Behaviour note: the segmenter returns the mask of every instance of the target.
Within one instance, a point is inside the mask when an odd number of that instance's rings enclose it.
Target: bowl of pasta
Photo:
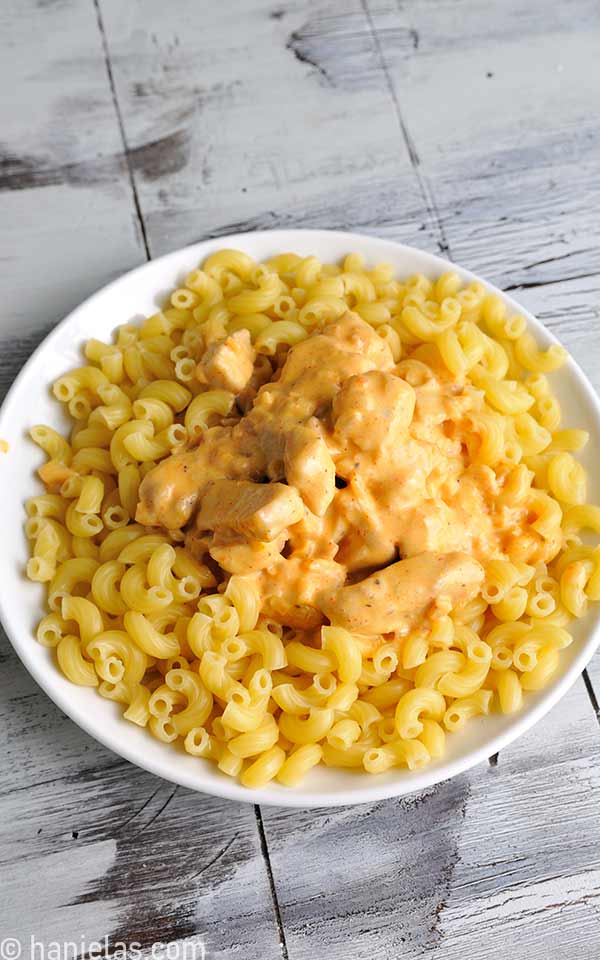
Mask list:
[[[292,230],[242,234],[195,244],[135,269],[90,298],[54,329],[20,372],[0,412],[0,434],[9,449],[0,459],[3,476],[0,611],[9,638],[26,668],[60,708],[87,732],[128,760],[180,785],[228,798],[298,807],[360,803],[417,791],[462,772],[501,749],[541,718],[579,676],[600,641],[598,626],[600,495],[590,456],[600,437],[600,404],[584,374],[545,328],[512,299],[468,271],[425,252],[380,239],[338,231]]]

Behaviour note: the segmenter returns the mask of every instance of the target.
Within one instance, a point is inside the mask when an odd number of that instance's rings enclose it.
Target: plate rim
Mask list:
[[[493,735],[480,746],[471,749],[451,761],[434,764],[416,772],[401,771],[402,777],[380,784],[375,777],[367,783],[358,787],[358,777],[365,778],[364,772],[357,774],[357,787],[350,786],[347,791],[291,790],[276,784],[252,791],[226,775],[209,784],[198,783],[184,771],[165,769],[162,763],[139,754],[137,749],[108,735],[91,718],[95,716],[93,710],[81,716],[66,693],[53,686],[52,674],[40,668],[28,654],[28,645],[35,642],[33,635],[21,640],[11,624],[11,617],[4,600],[5,588],[0,580],[0,619],[10,643],[24,667],[50,699],[78,726],[112,752],[139,767],[168,781],[205,794],[236,801],[300,809],[359,805],[418,793],[465,772],[506,747],[539,722],[571,688],[591,659],[600,644],[600,620],[591,626],[589,634],[581,640],[581,649],[552,686],[540,692],[538,700],[516,717],[510,727]],[[154,258],[122,274],[91,294],[61,319],[36,347],[11,384],[0,407],[0,436],[12,404],[36,359],[58,339],[63,328],[93,307],[95,302],[135,277],[151,272],[159,264],[165,265],[197,251],[200,258],[208,244],[228,247],[259,237],[291,245],[294,240],[286,239],[296,235],[348,242],[348,253],[354,244],[361,245],[373,243],[393,247],[399,255],[406,254],[426,257],[432,268],[441,271],[453,269],[466,279],[484,283],[487,289],[497,294],[514,310],[524,315],[531,326],[548,343],[559,343],[557,337],[523,305],[479,274],[429,251],[374,234],[314,228],[283,228],[241,232],[206,238]],[[600,399],[583,370],[569,353],[571,372],[583,390],[586,403],[595,420],[600,440]],[[172,750],[169,759],[178,755]]]

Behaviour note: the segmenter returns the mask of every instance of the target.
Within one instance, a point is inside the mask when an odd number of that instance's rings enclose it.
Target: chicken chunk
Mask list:
[[[210,428],[204,432],[201,443],[191,451],[166,458],[147,474],[141,484],[137,518],[140,523],[178,529],[187,524],[211,481],[222,479],[254,480],[266,475],[272,480],[281,480],[285,477],[284,462],[286,435],[297,425],[305,423],[319,411],[323,417],[329,409],[333,396],[347,377],[373,368],[374,362],[366,354],[372,352],[386,363],[392,362],[388,346],[361,318],[348,313],[331,326],[332,336],[317,334],[291,348],[278,378],[256,390],[264,376],[274,375],[271,366],[258,361],[254,366],[254,353],[247,330],[241,330],[211,345],[197,369],[197,375],[208,384],[243,396],[243,403],[249,405],[248,412],[239,423]],[[336,343],[333,333],[340,336],[340,344]]]
[[[320,429],[318,420],[303,426],[293,427],[286,437],[284,463],[287,482],[296,488],[311,512],[322,517],[333,500],[335,492],[335,466]]]
[[[135,518],[137,522],[148,526],[161,525],[168,529],[180,529],[188,522],[196,506],[200,488],[198,480],[193,470],[197,457],[192,451],[164,459],[143,478],[139,491],[139,500]]]
[[[222,528],[235,531],[249,538],[264,541],[273,541],[283,530],[299,521],[304,513],[304,505],[297,491],[293,488],[281,483],[260,484],[247,481],[217,480],[209,488],[203,497],[196,521],[197,530],[214,530]]]
[[[336,556],[338,562],[345,565],[350,573],[361,569],[381,567],[397,558],[395,530],[386,528],[384,520],[375,502],[366,487],[356,478],[345,489],[339,492],[336,502],[337,512],[341,522],[338,531],[339,550]]]
[[[351,441],[362,450],[376,450],[388,439],[394,439],[411,424],[415,406],[415,391],[407,382],[391,374],[376,369],[351,377],[345,382],[334,400],[333,409],[336,435],[346,442]]]
[[[456,606],[475,597],[483,581],[484,571],[478,562],[465,553],[455,552],[446,554],[424,553],[395,563],[357,583],[324,597],[321,607],[332,623],[360,633],[372,634],[406,630],[425,615],[431,604]]]
[[[225,478],[232,479],[256,479],[264,474],[264,464],[262,454],[251,436],[241,438],[236,444],[231,441],[235,428],[228,426],[214,426],[205,431],[200,444],[189,451],[168,457],[161,461],[143,478],[139,491],[139,501],[136,514],[137,521],[146,525],[159,525],[169,529],[180,529],[189,522],[201,498],[212,482]]]
[[[368,359],[371,365],[384,370],[392,370],[394,365],[392,354],[388,345],[382,337],[377,334],[373,327],[361,318],[358,314],[349,311],[323,328],[323,334],[332,341],[341,344],[346,351],[351,351]]]
[[[222,569],[232,574],[244,574],[255,573],[270,567],[280,559],[282,550],[285,544],[286,535],[282,534],[272,541],[267,542],[256,540],[250,540],[234,532],[222,530],[213,535],[209,547],[209,553],[213,560],[217,562]]]
[[[249,330],[241,329],[224,339],[216,341],[209,346],[196,371],[197,378],[214,388],[222,389],[238,394],[246,388],[254,372],[255,351],[252,345]]]
[[[442,500],[427,499],[413,509],[410,514],[410,520],[400,541],[399,548],[405,558],[433,550],[440,552],[461,549],[468,549],[470,541],[469,532],[453,510]]]
[[[265,610],[268,616],[282,624],[298,629],[307,630],[320,625],[325,620],[319,608],[318,598],[322,593],[337,590],[342,586],[345,578],[345,569],[333,560],[293,556],[289,558],[282,558],[270,568],[263,571],[259,580],[265,601]]]
[[[237,405],[244,414],[248,413],[252,406],[261,387],[272,379],[273,375],[273,368],[268,357],[261,355],[257,355],[254,363],[252,375],[237,398]]]

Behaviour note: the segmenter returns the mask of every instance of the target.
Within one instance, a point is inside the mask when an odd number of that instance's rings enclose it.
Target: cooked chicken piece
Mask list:
[[[286,435],[297,425],[310,419],[315,413],[329,409],[333,396],[346,378],[373,368],[374,363],[366,354],[373,352],[388,362],[389,348],[369,325],[353,314],[348,313],[331,326],[332,336],[316,335],[298,344],[289,351],[279,379],[262,387],[247,415],[237,425],[211,428],[204,433],[202,441],[194,450],[166,458],[148,473],[141,484],[137,518],[140,523],[178,529],[187,524],[210,481],[223,478],[252,480],[267,474],[271,480],[281,480],[285,477],[284,460]],[[252,379],[254,352],[245,329],[211,345],[199,367],[200,376],[212,385],[240,393]],[[332,331],[342,339],[337,344]]]
[[[345,569],[335,561],[318,558],[313,559],[299,556],[293,556],[288,558],[281,558],[271,567],[264,570],[260,577],[261,591],[265,601],[265,611],[267,615],[285,625],[299,629],[310,629],[322,623],[324,619],[319,607],[318,599],[323,592],[337,591],[343,584],[345,577]]]
[[[297,406],[302,401],[306,419],[330,404],[340,385],[351,376],[373,369],[379,361],[386,370],[393,365],[390,349],[370,326],[358,316],[349,312],[325,327],[322,331],[295,345],[287,355],[275,392],[293,397]]]
[[[297,491],[293,488],[281,483],[260,484],[247,481],[217,480],[209,488],[202,499],[200,509],[196,519],[197,530],[229,529],[252,539],[263,541],[272,541],[288,527],[299,521],[304,513],[304,505]]]
[[[400,553],[405,557],[409,557],[433,550],[439,552],[469,548],[469,530],[443,500],[426,499],[409,513],[410,520],[399,544]]]
[[[465,553],[454,552],[449,554],[424,553],[398,562],[375,573],[363,580],[324,597],[321,607],[332,623],[360,633],[376,634],[407,629],[426,613],[432,603],[443,605],[448,602],[454,607],[475,597],[483,581],[484,571],[478,562]]]
[[[268,357],[263,355],[257,355],[255,359],[252,375],[243,389],[239,394],[237,398],[237,404],[241,411],[245,414],[250,410],[261,386],[270,381],[273,377],[273,368]]]
[[[322,625],[325,621],[323,614],[316,608],[306,604],[294,603],[272,596],[265,599],[262,611],[264,615],[282,625],[290,627],[296,630],[312,630]]]
[[[339,549],[335,559],[351,572],[367,568],[381,567],[397,558],[395,531],[385,527],[385,515],[382,515],[375,500],[359,477],[355,477],[346,489],[339,491],[336,501],[337,513],[340,518],[338,533]]]
[[[284,462],[286,478],[289,484],[296,488],[311,512],[322,517],[333,500],[335,492],[335,466],[322,434],[319,422],[315,420],[303,426],[293,427],[286,437]]]
[[[336,558],[341,563],[346,566],[349,572],[371,569],[389,563],[398,557],[398,553],[394,537],[387,534],[377,522],[372,522],[374,518],[364,515],[359,526],[350,528],[340,542]]]
[[[280,558],[281,552],[285,544],[286,535],[282,534],[274,540],[269,542],[264,542],[257,540],[249,540],[238,534],[228,531],[219,531],[214,534],[209,551],[210,555],[219,565],[222,569],[232,574],[245,574],[258,572],[270,567]]]
[[[388,439],[394,441],[411,423],[415,405],[415,392],[411,386],[399,377],[376,369],[351,377],[345,382],[334,400],[333,411],[336,435],[344,442],[350,441],[363,450],[376,450]]]
[[[143,479],[139,489],[139,500],[135,518],[137,522],[148,526],[161,525],[168,529],[181,529],[190,519],[197,503],[200,488],[198,478],[193,469],[198,460],[197,452],[191,451],[166,458],[151,470]]]
[[[185,548],[192,557],[199,562],[202,562],[208,553],[213,540],[213,534],[209,531],[200,532],[190,527],[185,535]]]
[[[392,370],[394,366],[392,354],[388,345],[377,333],[372,326],[365,321],[357,314],[350,311],[323,327],[323,334],[332,341],[342,345],[344,349],[366,357],[371,365],[383,370]]]
[[[342,524],[335,508],[331,507],[322,518],[306,509],[303,519],[288,530],[288,553],[310,558],[318,557],[329,560],[334,558],[339,548],[338,542],[345,528]]]
[[[215,388],[224,389],[235,394],[240,393],[248,384],[254,371],[255,352],[252,345],[249,331],[244,329],[235,332],[223,340],[216,341],[209,346],[196,371],[197,378]]]
[[[229,426],[215,426],[206,430],[198,446],[184,453],[172,455],[159,462],[143,479],[139,491],[139,502],[136,514],[137,521],[146,525],[159,525],[171,530],[180,529],[188,523],[199,501],[211,482],[224,478],[235,479],[257,479],[264,474],[264,464],[262,454],[251,436],[240,437],[235,443],[231,440],[238,428]]]

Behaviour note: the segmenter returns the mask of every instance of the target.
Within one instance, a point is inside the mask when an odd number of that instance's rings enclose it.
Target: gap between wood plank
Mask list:
[[[599,275],[596,270],[595,272],[587,273],[571,276],[560,277],[555,279],[531,281],[527,281],[514,284],[504,287],[504,292],[518,291],[524,289],[540,288],[556,284],[565,283],[575,280],[595,278]]]
[[[289,960],[289,956],[281,913],[276,891],[276,887],[269,854],[268,847],[261,810],[259,805],[255,805],[254,810],[260,841],[262,855],[264,860],[267,874],[278,932],[281,950],[282,960]]]
[[[137,218],[140,229],[146,257],[149,262],[152,258],[150,251],[148,238],[144,221],[130,157],[130,153],[122,115],[118,100],[106,34],[100,6],[99,0],[93,0],[102,46],[106,70],[124,153]]]
[[[422,174],[420,168],[420,159],[414,142],[403,117],[399,101],[374,21],[368,6],[368,0],[361,0],[361,4],[374,42],[399,126],[409,157],[411,165],[415,173],[424,204],[429,215],[433,220],[439,236],[438,244],[440,248],[440,252],[452,259],[442,220],[433,194],[426,179]]]
[[[582,673],[583,680],[593,709],[599,724],[600,724],[600,706],[590,677],[586,668]]]

